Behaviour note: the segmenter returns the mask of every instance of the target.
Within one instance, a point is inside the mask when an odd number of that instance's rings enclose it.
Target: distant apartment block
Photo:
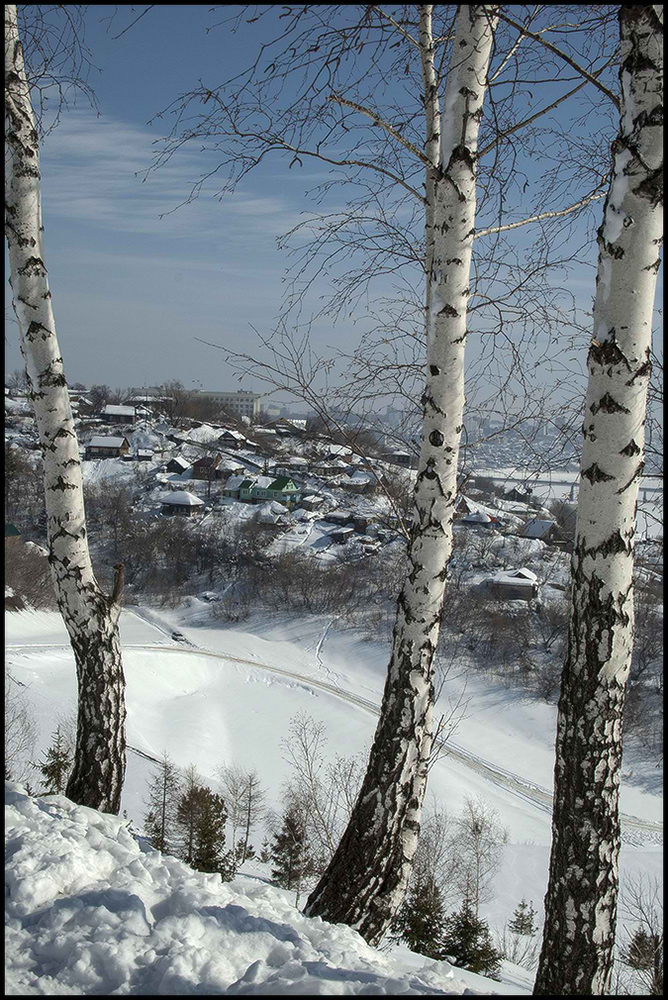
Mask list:
[[[239,390],[235,392],[226,392],[203,390],[199,390],[197,394],[218,404],[235,417],[247,416],[251,419],[255,419],[259,413],[261,395],[250,392]]]

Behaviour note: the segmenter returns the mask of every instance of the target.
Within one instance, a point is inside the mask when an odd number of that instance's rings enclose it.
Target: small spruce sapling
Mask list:
[[[63,727],[59,723],[54,733],[51,744],[44,753],[42,763],[35,766],[45,780],[43,786],[40,790],[42,794],[64,794],[68,779],[73,763],[73,753],[71,744],[63,731]]]
[[[444,944],[445,916],[440,889],[433,878],[426,878],[413,881],[393,926],[393,932],[398,935],[411,950],[436,960],[445,958]]]
[[[503,955],[493,947],[488,924],[476,915],[469,899],[464,897],[460,910],[446,918],[443,946],[445,956],[458,966],[493,979],[499,979],[500,963]]]

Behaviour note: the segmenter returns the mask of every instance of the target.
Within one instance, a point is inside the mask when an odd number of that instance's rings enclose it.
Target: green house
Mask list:
[[[249,503],[260,503],[275,500],[285,504],[293,503],[301,497],[301,490],[289,476],[258,476],[253,478],[237,475],[229,477],[223,491],[225,495]]]

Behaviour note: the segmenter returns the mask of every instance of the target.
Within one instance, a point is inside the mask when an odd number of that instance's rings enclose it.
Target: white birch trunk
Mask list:
[[[543,945],[535,990],[536,995],[598,995],[608,992],[616,918],[620,836],[618,801],[622,745],[622,714],[633,643],[633,555],[638,487],[642,471],[647,387],[649,379],[652,315],[662,233],[662,17],[660,6],[624,6],[620,7],[622,102],[620,132],[613,146],[614,168],[599,235],[599,258],[593,334],[590,350],[576,538],[572,560],[572,602],[568,652],[562,680],[557,734],[552,848]]]
[[[123,569],[117,567],[113,597],[103,595],[95,578],[88,550],[79,449],[56,333],[42,245],[41,197],[38,139],[19,37],[15,5],[5,6],[5,61],[6,137],[9,159],[6,175],[6,226],[13,300],[44,462],[49,559],[55,583],[58,603],[75,653],[79,689],[77,741],[74,766],[66,794],[78,803],[117,814],[125,769],[125,726],[124,681],[118,632]]]
[[[442,143],[431,34],[431,6],[420,6],[420,31],[427,126],[426,151],[435,160],[427,172],[426,246],[427,250],[427,367],[421,452],[414,497],[414,520],[409,548],[409,570],[399,601],[381,713],[365,778],[348,826],[329,867],[309,899],[305,913],[354,926],[372,944],[380,940],[403,901],[416,850],[433,735],[433,657],[437,645],[447,567],[452,551],[452,526],[457,487],[457,466],[464,405],[464,358],[470,271],[476,204],[475,189],[477,141],[493,35],[496,8],[484,5],[461,5],[446,84]]]

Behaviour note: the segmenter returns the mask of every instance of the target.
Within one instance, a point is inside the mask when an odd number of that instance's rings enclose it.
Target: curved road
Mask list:
[[[283,676],[324,692],[365,710],[378,717],[380,713],[377,704],[324,681],[259,662],[196,647],[187,640],[171,646],[165,643],[143,644],[123,643],[123,649],[151,650],[163,653],[182,653],[187,650],[188,655],[196,655],[234,663]],[[445,756],[450,756],[521,798],[550,813],[552,809],[552,795],[548,790],[514,773],[495,765],[449,740]],[[663,824],[621,813],[622,832],[633,830],[663,835]],[[40,648],[70,648],[68,644],[32,644],[6,645],[6,651]],[[171,637],[169,633],[154,621],[147,618],[145,620]],[[148,758],[148,754],[128,745],[130,750]],[[633,838],[625,837],[632,842]]]

